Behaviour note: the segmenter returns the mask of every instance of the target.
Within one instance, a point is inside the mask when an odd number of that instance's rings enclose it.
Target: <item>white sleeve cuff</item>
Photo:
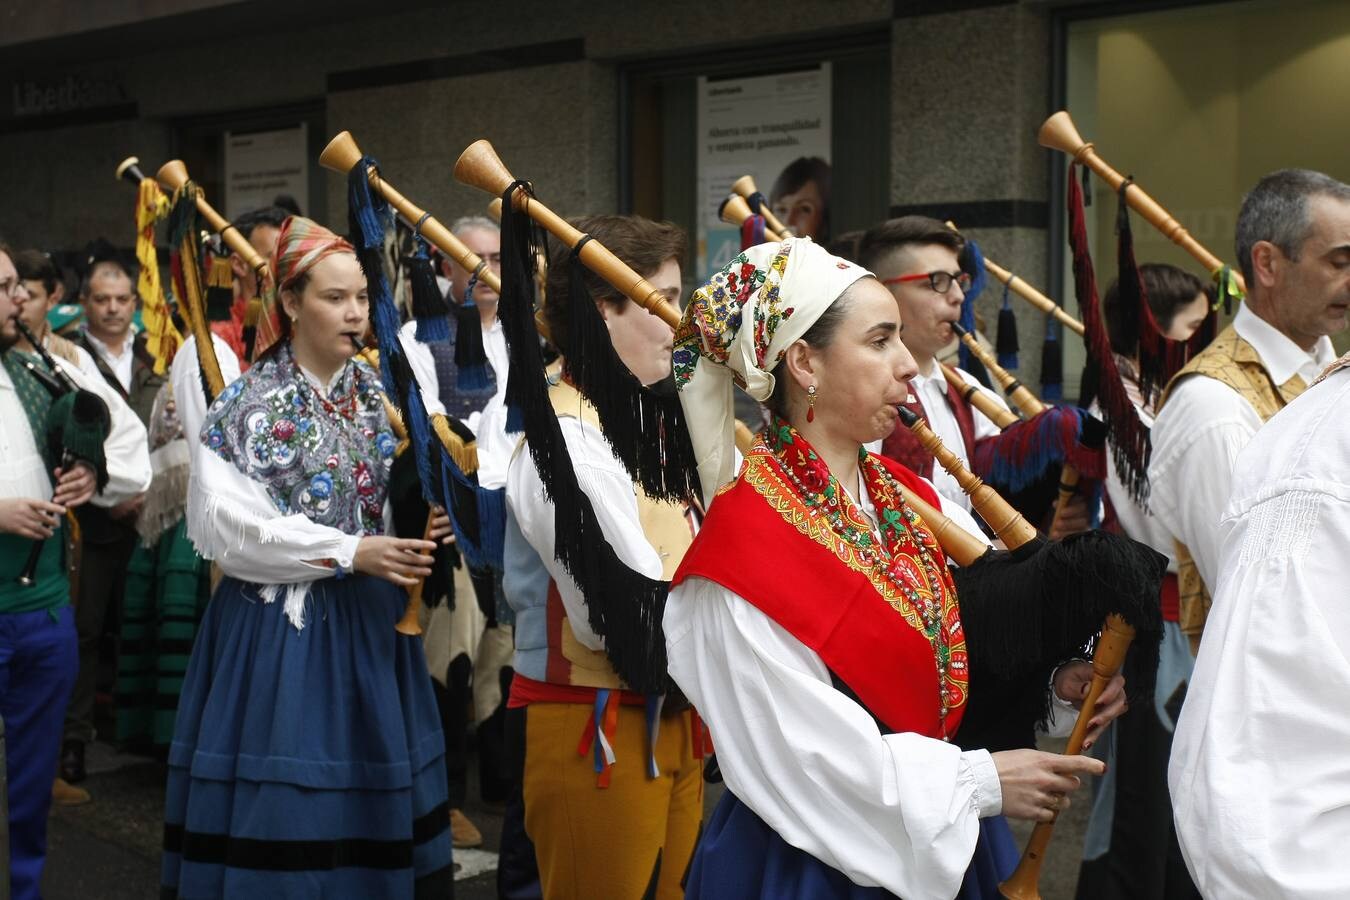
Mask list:
[[[1062,738],[1070,735],[1077,721],[1079,711],[1072,703],[1060,697],[1054,688],[1055,677],[1062,666],[1055,669],[1050,678],[1048,688],[1051,698],[1051,702],[1049,706],[1049,715],[1042,733],[1050,737]],[[1082,660],[1072,660],[1077,663]]]
[[[978,749],[962,752],[962,757],[960,778],[969,779],[975,784],[971,800],[972,806],[981,819],[1001,814],[1002,802],[1001,786],[991,754],[986,750]]]
[[[354,557],[362,535],[343,535],[327,546],[316,548],[314,557],[298,560],[304,565],[315,570],[318,577],[335,574],[339,570],[344,574],[353,574]]]

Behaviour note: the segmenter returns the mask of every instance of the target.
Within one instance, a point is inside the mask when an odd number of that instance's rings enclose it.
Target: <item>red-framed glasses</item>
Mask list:
[[[922,281],[927,281],[931,289],[938,293],[943,294],[950,290],[953,283],[957,284],[964,292],[970,288],[971,276],[965,272],[950,273],[943,271],[912,274],[883,279],[881,283],[885,285]]]

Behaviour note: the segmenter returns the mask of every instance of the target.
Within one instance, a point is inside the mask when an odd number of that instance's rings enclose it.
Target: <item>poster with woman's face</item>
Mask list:
[[[826,243],[830,238],[829,220],[830,164],[820,157],[798,157],[784,168],[775,181],[769,195],[770,206],[780,222],[796,235],[810,237],[818,243]]]
[[[828,62],[813,67],[769,75],[729,78],[700,78],[698,85],[698,127],[699,131],[698,180],[697,262],[700,278],[728,263],[742,248],[739,228],[721,221],[718,211],[735,181],[750,174],[770,209],[793,234],[808,236],[821,242],[829,239],[830,148],[831,138],[831,68]]]

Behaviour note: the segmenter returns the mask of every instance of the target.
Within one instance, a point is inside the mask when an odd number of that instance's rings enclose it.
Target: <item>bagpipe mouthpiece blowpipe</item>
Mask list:
[[[961,341],[986,368],[995,379],[1013,404],[1029,418],[1043,412],[1046,407],[1020,380],[998,364],[997,360],[964,328],[958,323],[954,322],[950,325]]]
[[[943,374],[948,383],[958,391],[964,401],[976,409],[989,419],[1002,431],[1021,420],[1012,412],[981,391],[979,385],[966,382],[952,367],[944,363],[939,363]]]
[[[952,323],[952,327],[962,341],[1000,384],[1011,401],[1029,417],[1034,417],[1049,408],[1031,393],[1018,379],[998,364],[997,360],[975,340],[973,335],[956,323]],[[1081,475],[1074,465],[1066,462],[1062,467],[1052,525],[1052,531],[1076,491]],[[990,406],[997,406],[985,398],[981,398]],[[977,406],[985,415],[990,416],[983,407]]]
[[[899,406],[897,410],[903,424],[915,434],[920,443],[955,480],[970,498],[972,507],[1010,550],[1036,538],[1036,529],[991,487],[972,472],[947,448],[921,417],[905,407]]]

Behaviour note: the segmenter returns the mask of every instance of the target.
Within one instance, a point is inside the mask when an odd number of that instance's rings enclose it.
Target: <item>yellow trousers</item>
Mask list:
[[[535,845],[543,895],[548,900],[677,900],[684,896],[681,884],[694,850],[702,818],[703,785],[700,761],[693,756],[690,711],[662,717],[655,751],[660,777],[650,778],[647,771],[648,744],[643,707],[621,705],[613,744],[615,760],[607,788],[598,788],[592,754],[580,755],[577,748],[593,709],[587,704],[533,703],[526,710],[526,755],[523,781],[525,829]]]

